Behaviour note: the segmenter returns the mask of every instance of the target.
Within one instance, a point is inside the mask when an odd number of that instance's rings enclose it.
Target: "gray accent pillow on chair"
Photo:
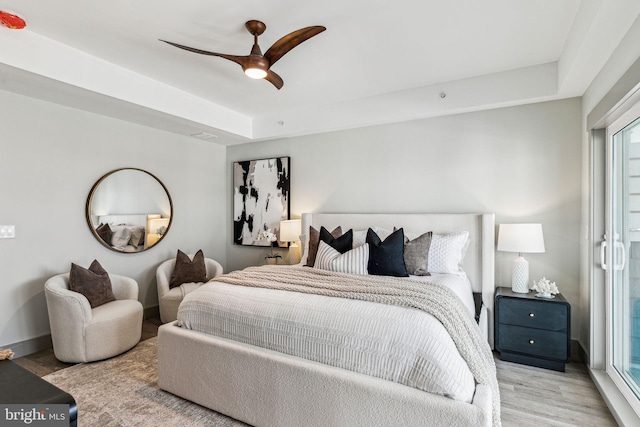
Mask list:
[[[71,265],[69,284],[69,290],[80,293],[87,298],[92,308],[94,308],[115,300],[110,279],[108,274],[96,259],[94,260],[88,270],[73,263]]]
[[[198,283],[207,281],[206,272],[205,258],[202,250],[198,250],[191,261],[188,255],[180,250],[178,250],[174,269],[170,281],[170,289],[179,286],[184,283],[189,283],[194,282]]]

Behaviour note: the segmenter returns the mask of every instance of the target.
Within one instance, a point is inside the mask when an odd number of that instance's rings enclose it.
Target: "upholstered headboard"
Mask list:
[[[321,226],[331,230],[340,225],[344,231],[351,229],[358,230],[376,227],[390,229],[403,227],[406,233],[419,233],[430,231],[437,233],[445,233],[457,231],[469,231],[469,243],[463,263],[463,267],[469,278],[474,292],[482,294],[483,305],[487,310],[486,317],[489,342],[493,348],[493,305],[495,289],[494,272],[495,226],[495,215],[491,213],[474,213],[398,214],[345,214],[303,213],[302,218],[302,233],[308,233],[309,225],[319,230]]]
[[[140,226],[146,229],[147,225],[147,214],[123,214],[119,215],[105,215],[97,216],[97,222],[96,226],[102,223],[113,225],[123,225]]]

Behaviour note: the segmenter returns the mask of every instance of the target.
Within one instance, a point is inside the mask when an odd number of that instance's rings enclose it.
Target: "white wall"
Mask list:
[[[69,270],[71,261],[86,267],[96,258],[109,272],[131,276],[139,282],[140,300],[146,308],[157,306],[155,269],[160,262],[175,256],[177,248],[190,252],[202,248],[206,256],[216,259],[224,265],[226,260],[226,248],[223,242],[228,234],[225,147],[208,142],[180,136],[6,92],[0,91],[0,225],[16,225],[16,239],[0,239],[0,347],[50,334],[43,285],[48,277]],[[122,254],[107,249],[94,238],[85,219],[85,203],[92,185],[107,172],[122,167],[135,167],[145,169],[161,179],[172,195],[174,211],[172,227],[163,242],[140,254]]]
[[[573,338],[579,336],[579,254],[581,187],[581,100],[575,99],[535,104],[287,139],[234,146],[227,149],[228,162],[291,155],[291,201],[292,217],[309,212],[495,212],[497,222],[541,222],[543,227],[547,253],[527,255],[532,280],[544,276],[555,281],[562,292],[573,305]],[[231,230],[227,236],[229,270],[263,263],[265,249],[232,245]],[[496,280],[498,285],[510,286],[511,261],[517,254],[496,252]],[[231,176],[227,175],[227,188],[231,189]],[[230,206],[227,213],[231,223],[232,214]]]

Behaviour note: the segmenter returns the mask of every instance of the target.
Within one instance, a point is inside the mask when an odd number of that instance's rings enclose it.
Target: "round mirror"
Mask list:
[[[168,190],[158,178],[150,173],[141,169],[131,168],[123,168],[109,172],[98,180],[91,190],[86,203],[86,217],[88,225],[98,241],[110,249],[118,252],[129,253],[141,252],[152,247],[161,241],[167,233],[171,225],[172,217],[172,202]]]

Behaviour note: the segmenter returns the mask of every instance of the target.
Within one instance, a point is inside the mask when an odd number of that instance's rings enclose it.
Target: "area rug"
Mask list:
[[[239,427],[248,425],[235,420],[159,389],[157,382],[157,336],[140,343],[127,353],[105,361],[75,365],[48,375],[42,378],[72,395],[78,404],[78,426],[177,426],[194,426]]]

